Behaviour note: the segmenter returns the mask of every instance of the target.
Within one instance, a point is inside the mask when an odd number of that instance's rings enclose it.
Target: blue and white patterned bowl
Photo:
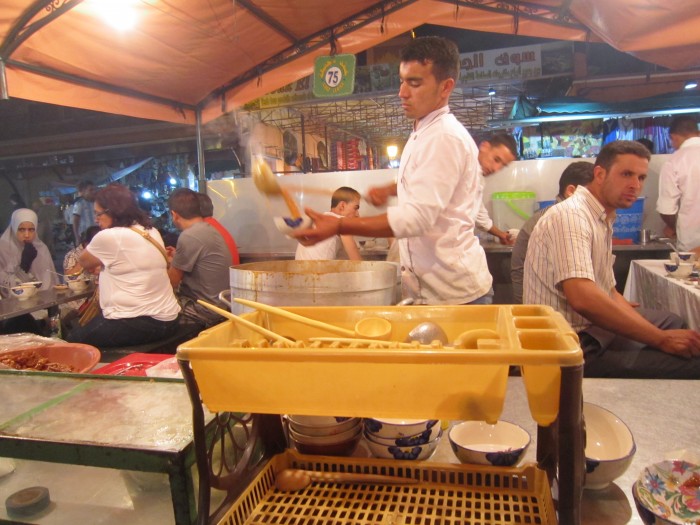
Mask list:
[[[458,459],[463,463],[499,466],[512,466],[517,464],[522,458],[531,441],[529,433],[518,425],[504,421],[500,421],[492,425],[482,421],[465,421],[452,427],[448,435],[451,447]]]
[[[15,286],[10,289],[12,296],[16,298],[21,301],[27,300],[33,296],[37,293],[38,289],[34,284],[29,283],[25,283],[20,285]]]
[[[435,426],[439,426],[439,420],[435,419],[393,419],[365,418],[364,423],[367,430],[378,437],[392,439],[411,436],[418,434],[431,429]]]
[[[441,429],[436,438],[433,440],[423,444],[409,444],[405,446],[401,446],[394,444],[388,445],[374,441],[367,432],[364,433],[365,441],[373,456],[385,459],[414,460],[426,460],[434,453],[439,443],[442,433]]]
[[[366,437],[376,442],[377,443],[389,446],[393,445],[402,447],[418,445],[423,445],[438,438],[441,435],[442,429],[441,425],[437,424],[431,428],[424,430],[420,433],[409,436],[399,437],[392,437],[388,438],[382,437],[367,430],[365,432]]]

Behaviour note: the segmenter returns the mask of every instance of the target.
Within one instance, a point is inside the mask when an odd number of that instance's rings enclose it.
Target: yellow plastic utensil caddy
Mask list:
[[[307,415],[341,414],[355,417],[472,419],[496,422],[502,411],[510,365],[521,366],[532,416],[539,425],[548,426],[558,417],[562,367],[583,365],[583,357],[577,336],[561,315],[549,307],[534,305],[469,306],[432,306],[290,307],[285,309],[301,315],[350,329],[363,317],[383,317],[392,323],[392,341],[403,342],[409,331],[421,322],[430,321],[439,324],[452,342],[466,332],[489,330],[491,335],[464,338],[475,342],[472,349],[438,345],[416,345],[411,348],[383,342],[310,341],[311,338],[331,338],[335,335],[276,315],[260,312],[245,314],[246,318],[297,342],[291,348],[272,344],[256,333],[228,321],[207,330],[177,349],[178,359],[189,361],[196,378],[202,401],[211,412],[233,411],[269,414],[291,413]]]

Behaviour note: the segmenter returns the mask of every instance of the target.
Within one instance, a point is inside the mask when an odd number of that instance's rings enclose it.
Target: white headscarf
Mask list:
[[[23,244],[17,239],[17,231],[22,223],[30,221],[36,228],[38,224],[38,216],[32,209],[21,208],[14,211],[11,217],[10,225],[0,237],[0,284],[7,286],[16,284],[15,273],[20,263]],[[57,280],[54,273],[55,267],[47,246],[36,235],[32,243],[37,250],[37,255],[33,262],[30,270],[38,280],[43,280],[42,288],[45,289],[56,284]]]

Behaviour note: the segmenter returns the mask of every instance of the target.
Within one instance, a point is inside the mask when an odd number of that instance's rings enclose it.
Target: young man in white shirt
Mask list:
[[[402,276],[403,295],[418,304],[444,304],[491,303],[492,278],[488,270],[485,253],[474,233],[475,221],[479,206],[478,149],[470,134],[449,111],[448,101],[459,74],[459,51],[454,43],[439,37],[423,37],[412,40],[401,52],[399,96],[406,116],[415,120],[414,129],[402,153],[397,183],[371,189],[368,197],[373,205],[384,205],[391,196],[398,196],[398,205],[388,206],[387,213],[370,217],[337,219],[307,209],[307,213],[315,221],[315,227],[298,232],[294,235],[303,245],[312,245],[334,235],[350,234],[371,237],[394,237],[398,238]]]
[[[295,260],[325,260],[346,259],[360,261],[362,258],[353,237],[349,235],[334,235],[312,246],[297,245]],[[337,218],[350,218],[359,216],[361,194],[351,187],[339,187],[333,194],[331,198],[331,210],[324,214]]]

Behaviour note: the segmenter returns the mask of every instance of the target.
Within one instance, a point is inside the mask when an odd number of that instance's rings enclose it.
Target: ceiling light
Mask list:
[[[493,88],[489,88],[488,95],[491,96],[495,96],[496,94],[496,90]]]
[[[105,23],[120,31],[126,31],[132,29],[136,24],[137,18],[134,0],[91,0],[91,4]]]
[[[398,153],[398,146],[394,145],[388,145],[387,148],[387,154],[390,160],[391,160],[395,159]]]
[[[698,85],[697,81],[691,81],[693,80],[689,81],[685,84],[684,89],[688,90],[696,88]]]

